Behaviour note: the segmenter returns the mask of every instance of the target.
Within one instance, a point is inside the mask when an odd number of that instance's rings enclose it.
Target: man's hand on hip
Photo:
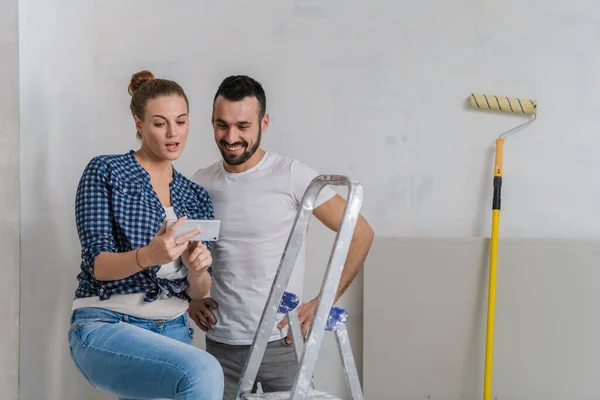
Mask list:
[[[191,300],[189,305],[188,312],[190,316],[194,321],[199,328],[205,332],[212,329],[213,325],[217,324],[217,321],[211,309],[218,309],[218,304],[214,300],[209,297],[205,297],[205,298],[197,300]]]
[[[297,308],[298,318],[301,326],[302,338],[305,338],[310,327],[316,311],[318,303],[318,296],[310,301],[301,305]],[[278,325],[278,329],[283,329],[288,323],[287,315]],[[286,342],[291,345],[292,342],[292,334],[290,328],[287,335]]]

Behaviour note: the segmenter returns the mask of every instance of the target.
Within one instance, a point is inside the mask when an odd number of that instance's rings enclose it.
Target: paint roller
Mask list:
[[[484,380],[484,400],[491,400],[494,332],[494,327],[498,246],[499,221],[501,204],[502,168],[504,137],[520,129],[533,122],[537,115],[537,102],[536,100],[472,93],[469,99],[470,106],[474,108],[528,115],[532,116],[528,121],[499,135],[496,141],[496,147],[493,188],[492,217],[492,226],[489,267],[488,306],[486,337],[485,369]]]
[[[510,98],[503,96],[480,94],[471,94],[469,101],[471,107],[490,110],[524,114],[537,114],[537,101],[535,100],[516,98]]]

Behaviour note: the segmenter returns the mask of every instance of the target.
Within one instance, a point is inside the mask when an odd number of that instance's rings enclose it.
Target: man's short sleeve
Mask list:
[[[315,170],[297,161],[294,161],[291,169],[291,180],[292,188],[291,186],[292,195],[298,204],[301,204],[305,192],[312,180],[320,174]],[[326,186],[321,192],[315,204],[315,208],[321,205],[336,195],[338,193],[330,186]]]

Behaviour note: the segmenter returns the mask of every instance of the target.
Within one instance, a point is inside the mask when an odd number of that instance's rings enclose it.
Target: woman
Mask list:
[[[212,261],[207,243],[188,242],[199,230],[176,238],[175,229],[186,219],[213,219],[212,203],[206,191],[177,172],[171,163],[180,157],[187,140],[189,103],[183,89],[173,81],[157,79],[147,70],[134,74],[128,89],[132,96],[130,107],[141,144],[140,150],[124,154],[96,156],[86,167],[78,186],[75,203],[77,228],[82,247],[82,259],[69,334],[69,343],[74,364],[93,386],[121,398],[150,399],[157,398],[207,400],[221,400],[223,392],[223,371],[217,360],[207,353],[191,345],[193,332],[186,312],[189,300],[202,298],[210,290],[211,278],[207,271]],[[173,226],[167,228],[167,220],[178,220]]]

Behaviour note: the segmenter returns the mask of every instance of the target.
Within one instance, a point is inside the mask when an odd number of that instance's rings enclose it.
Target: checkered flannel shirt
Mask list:
[[[132,151],[125,154],[97,156],[90,161],[84,170],[77,189],[75,204],[76,224],[82,248],[81,255],[81,271],[77,276],[79,283],[75,293],[75,298],[99,296],[100,300],[105,300],[114,294],[145,293],[144,300],[150,302],[160,298],[175,296],[190,301],[186,293],[187,277],[170,280],[158,277],[156,274],[161,265],[152,266],[123,279],[114,281],[99,281],[94,278],[93,268],[95,259],[101,252],[127,252],[146,245],[152,240],[166,217],[166,213],[152,187],[149,174],[138,163]],[[189,219],[213,219],[214,215],[212,203],[206,190],[197,184],[189,180],[174,169],[174,175],[170,185],[172,206],[178,218],[185,215]],[[207,246],[210,250],[210,243],[206,242]]]

